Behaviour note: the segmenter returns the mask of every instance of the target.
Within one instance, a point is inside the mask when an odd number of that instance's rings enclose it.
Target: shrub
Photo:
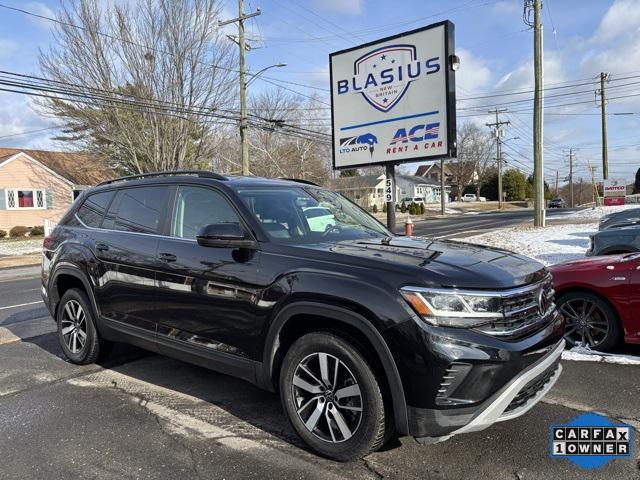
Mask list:
[[[374,204],[372,210],[373,213],[378,213],[378,208],[376,204]]]
[[[9,236],[13,238],[22,237],[24,237],[29,230],[26,226],[14,226],[9,232]]]
[[[417,213],[416,209],[416,205],[413,201],[410,205],[409,210],[410,215],[416,215]]]
[[[387,213],[387,203],[385,203],[387,202],[383,203],[382,211],[383,213]]]
[[[422,215],[426,214],[425,213],[425,206],[424,204],[420,204],[420,212],[418,212]]]
[[[405,202],[403,201],[401,204],[401,208],[400,206],[401,213],[406,213],[407,209]]]
[[[2,238],[6,237],[7,233],[5,230],[0,230],[0,238]]]
[[[32,227],[30,232],[30,236],[43,236],[44,234],[44,226],[35,226],[33,227]]]

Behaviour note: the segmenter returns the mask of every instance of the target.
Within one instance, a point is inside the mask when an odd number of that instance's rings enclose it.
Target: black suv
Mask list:
[[[60,345],[71,362],[82,364],[94,362],[117,340],[248,380],[265,389],[278,392],[293,428],[314,450],[332,459],[349,460],[377,449],[393,434],[410,435],[422,443],[431,443],[522,415],[541,399],[561,374],[559,361],[564,345],[563,322],[554,305],[549,271],[531,259],[502,250],[453,242],[397,236],[343,196],[307,182],[218,175],[204,172],[175,172],[117,179],[83,192],[44,243],[41,292],[57,324]]]

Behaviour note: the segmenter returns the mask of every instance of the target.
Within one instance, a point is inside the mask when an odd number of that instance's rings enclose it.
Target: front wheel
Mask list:
[[[280,392],[283,406],[294,429],[310,447],[325,457],[340,461],[347,461],[358,458],[378,449],[384,443],[386,419],[382,393],[374,372],[360,351],[351,343],[333,334],[321,332],[304,335],[291,346],[284,359],[280,377]]]
[[[557,302],[558,308],[565,318],[565,338],[569,346],[582,346],[601,351],[610,351],[620,342],[621,333],[618,318],[616,313],[610,305],[597,296],[587,292],[575,292],[560,296]]]

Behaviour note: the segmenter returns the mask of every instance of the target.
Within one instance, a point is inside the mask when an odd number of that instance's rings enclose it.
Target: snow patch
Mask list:
[[[584,224],[554,225],[541,228],[517,226],[469,237],[462,241],[466,242],[495,247],[515,252],[535,259],[546,265],[550,265],[561,262],[583,258],[589,246],[589,236],[597,230],[597,224],[593,223]]]
[[[569,350],[564,351],[562,355],[562,360],[593,362],[599,362],[628,365],[640,365],[640,357],[621,354],[612,354],[594,351],[585,347],[576,346]]]

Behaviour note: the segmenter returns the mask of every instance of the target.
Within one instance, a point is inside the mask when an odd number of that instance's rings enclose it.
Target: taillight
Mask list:
[[[53,246],[55,244],[55,240],[54,237],[50,236],[45,236],[43,242],[43,250],[50,250]]]

